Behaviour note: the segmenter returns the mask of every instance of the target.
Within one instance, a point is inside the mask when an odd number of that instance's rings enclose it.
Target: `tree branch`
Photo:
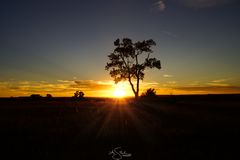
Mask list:
[[[131,80],[131,76],[130,72],[131,74],[130,69],[125,60],[121,52],[120,55],[120,56],[123,61],[123,62],[125,65],[125,66],[128,70],[128,79],[132,89],[134,93],[136,93],[135,89]]]

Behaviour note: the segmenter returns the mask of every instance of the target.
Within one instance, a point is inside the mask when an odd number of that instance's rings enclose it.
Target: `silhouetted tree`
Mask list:
[[[155,97],[156,96],[156,92],[155,89],[151,88],[147,89],[144,93],[143,92],[141,96],[144,97],[148,98]]]
[[[150,58],[150,54],[154,51],[150,48],[156,45],[156,43],[151,39],[142,41],[138,41],[134,44],[131,39],[127,38],[123,38],[121,42],[119,38],[114,42],[114,46],[116,47],[113,52],[109,55],[108,55],[110,62],[105,67],[105,69],[109,71],[111,77],[114,78],[115,83],[117,83],[121,81],[128,80],[129,83],[135,96],[135,99],[138,99],[139,95],[139,86],[140,80],[144,80],[144,72],[146,68],[154,68],[161,69],[161,65],[159,60],[155,58]],[[136,81],[136,86],[134,86],[133,79],[137,80]],[[139,57],[145,53],[145,57]],[[144,59],[142,63],[140,63],[140,59]]]
[[[84,95],[85,94],[81,91],[76,91],[74,94],[73,98],[76,100],[78,100],[83,99]]]

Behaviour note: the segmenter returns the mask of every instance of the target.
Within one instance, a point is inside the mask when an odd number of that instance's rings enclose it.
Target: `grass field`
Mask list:
[[[203,95],[201,96],[162,96],[152,99],[143,99],[136,103],[130,99],[122,100],[98,98],[87,98],[78,102],[73,101],[69,98],[36,99],[38,100],[27,98],[12,98],[0,99],[0,126],[1,156],[6,155],[9,159],[15,157],[19,158],[21,157],[35,159],[72,159],[76,160],[101,159],[109,160],[113,159],[108,153],[115,148],[120,147],[127,152],[132,154],[131,157],[122,157],[122,159],[147,159],[151,160],[158,159],[189,159],[193,160],[200,159],[239,159],[240,131],[240,95]]]

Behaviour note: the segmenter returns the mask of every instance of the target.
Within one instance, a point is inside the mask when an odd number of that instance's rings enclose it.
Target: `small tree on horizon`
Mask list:
[[[81,91],[76,91],[74,94],[73,98],[76,100],[78,100],[83,99],[84,95],[85,94]]]
[[[50,94],[46,94],[47,99],[48,98],[52,98],[53,96]]]
[[[151,48],[151,47],[156,45],[156,43],[151,39],[142,41],[138,41],[134,43],[133,43],[131,39],[127,38],[123,38],[121,42],[119,38],[114,42],[114,46],[116,47],[113,52],[109,55],[108,55],[110,62],[105,67],[106,70],[109,71],[110,75],[114,80],[116,84],[121,81],[128,80],[128,81],[135,96],[135,99],[138,99],[139,95],[139,90],[140,80],[144,80],[144,73],[145,69],[150,68],[150,69],[154,68],[161,69],[161,65],[160,60],[159,60],[155,58],[150,58],[150,54],[154,52]],[[142,56],[140,59],[140,55],[144,56],[143,55],[145,52],[145,60]],[[134,84],[133,80],[136,80],[136,86],[134,86]],[[139,60],[144,59],[142,63]]]

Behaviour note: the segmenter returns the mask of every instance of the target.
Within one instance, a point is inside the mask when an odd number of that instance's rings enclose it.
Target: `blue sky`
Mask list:
[[[69,81],[64,89],[70,89],[69,94],[75,89],[70,83],[78,81],[84,81],[98,84],[99,81],[111,81],[110,75],[103,69],[107,61],[107,55],[113,51],[113,41],[118,38],[130,37],[135,41],[153,38],[157,44],[153,55],[161,60],[163,69],[159,70],[147,71],[146,78],[143,83],[154,83],[160,94],[168,90],[166,94],[172,93],[189,93],[189,91],[196,93],[221,93],[240,92],[240,77],[239,70],[240,48],[239,44],[240,40],[240,2],[236,0],[133,0],[89,0],[73,1],[69,0],[63,1],[26,0],[20,1],[14,0],[6,1],[2,0],[0,7],[0,86],[3,91],[0,96],[23,95],[38,92],[38,90],[30,91],[21,87],[22,82],[28,82],[28,88],[33,88],[32,85],[41,81],[47,82],[48,86],[41,86],[39,92],[44,93],[48,91],[49,86],[56,87],[60,81]]]

